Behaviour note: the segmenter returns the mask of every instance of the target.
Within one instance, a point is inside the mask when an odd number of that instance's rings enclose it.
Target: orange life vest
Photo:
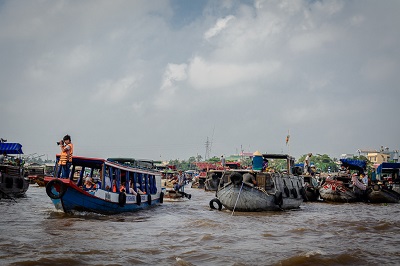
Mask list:
[[[71,147],[68,149],[70,150],[65,150],[65,148],[62,149],[59,162],[59,165],[66,165],[67,162],[72,162],[73,150],[73,144],[71,143],[66,145]]]

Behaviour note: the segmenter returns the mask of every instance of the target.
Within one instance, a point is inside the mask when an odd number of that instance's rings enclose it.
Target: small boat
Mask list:
[[[61,156],[57,154],[54,175],[53,177],[45,177],[46,187],[46,192],[57,209],[67,213],[72,213],[75,211],[84,211],[105,214],[115,214],[140,210],[162,203],[164,194],[161,188],[161,177],[160,172],[155,170],[152,161],[146,160],[138,160],[130,158],[114,158],[104,159],[73,156],[72,161],[71,171],[68,178],[60,178],[60,168],[57,164]],[[89,189],[84,184],[84,178],[88,182],[98,179],[98,182]]]
[[[346,168],[346,171],[342,171],[332,176],[327,177],[320,187],[319,192],[320,196],[324,201],[331,202],[355,202],[365,200],[366,192],[366,186],[360,182],[355,175],[350,172],[352,171],[356,171],[359,173],[363,173],[366,168],[366,162],[362,160],[348,159],[341,159],[342,167],[343,169]]]
[[[44,178],[45,174],[45,165],[37,164],[36,162],[25,167],[25,169],[28,175],[28,179],[29,179],[31,184],[35,184],[35,183],[39,186],[45,186]]]
[[[304,180],[301,175],[293,174],[294,158],[285,154],[260,154],[262,159],[278,161],[279,160],[285,160],[287,170],[281,173],[277,172],[264,172],[260,170],[238,170],[233,169],[225,171],[221,179],[215,198],[210,201],[210,208],[220,210],[224,207],[229,210],[234,211],[252,212],[259,211],[272,211],[294,209],[299,208],[303,201],[303,196],[305,195]],[[256,185],[248,180],[256,180]],[[253,169],[255,168],[253,163]]]
[[[376,169],[375,173],[375,177],[372,182],[371,187],[368,194],[368,201],[372,203],[398,203],[400,200],[400,178],[399,174],[400,168],[400,163],[390,163],[386,162],[379,165]]]
[[[4,159],[0,164],[0,199],[3,198],[13,199],[15,197],[23,197],[28,189],[29,187],[29,180],[25,176],[25,172],[23,166],[21,165],[22,159],[19,157],[8,156],[11,154],[15,154],[19,156],[23,154],[22,149],[22,145],[18,143],[12,143],[0,142],[0,155],[6,155]]]
[[[181,201],[185,199],[191,199],[191,194],[186,193],[184,190],[184,186],[177,190],[171,188],[165,189],[164,200],[167,201]]]

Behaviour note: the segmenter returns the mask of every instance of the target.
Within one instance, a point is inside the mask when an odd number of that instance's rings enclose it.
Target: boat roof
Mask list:
[[[294,160],[294,157],[291,156],[287,154],[262,154],[262,157],[268,159],[289,159]]]
[[[354,170],[365,170],[366,168],[366,161],[362,160],[350,159],[340,159],[341,163],[346,167],[349,167],[349,169]]]
[[[377,169],[378,170],[376,170],[378,174],[380,174],[384,172],[386,171],[384,170],[399,170],[400,168],[400,163],[389,163],[385,162],[385,163],[380,164]]]
[[[0,143],[0,153],[3,154],[3,153],[10,154],[23,154],[22,147],[23,146],[19,143],[2,143],[4,142]]]

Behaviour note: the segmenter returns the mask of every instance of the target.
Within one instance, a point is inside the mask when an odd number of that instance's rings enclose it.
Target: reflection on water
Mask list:
[[[56,211],[43,187],[31,186],[25,198],[16,199],[17,202],[1,199],[0,204],[1,221],[0,226],[0,260],[2,265],[182,265],[359,265],[396,264],[400,258],[400,216],[398,204],[372,204],[356,203],[348,204],[304,203],[299,210],[280,212],[247,213],[211,210],[208,202],[214,198],[215,193],[195,189],[187,188],[193,199],[182,202],[166,202],[160,206],[134,213],[109,216],[89,213],[77,213],[69,215]]]

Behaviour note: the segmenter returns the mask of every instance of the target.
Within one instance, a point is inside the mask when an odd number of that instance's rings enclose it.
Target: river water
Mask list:
[[[108,216],[86,213],[68,215],[55,210],[43,187],[31,185],[24,198],[14,200],[0,199],[0,265],[196,265],[400,265],[400,206],[396,204],[368,204],[362,203],[340,204],[331,204],[320,202],[304,203],[299,210],[280,212],[245,213],[211,210],[208,202],[214,198],[214,193],[192,188],[186,188],[186,192],[192,194],[192,199],[180,202],[166,202],[162,205],[134,213]]]

